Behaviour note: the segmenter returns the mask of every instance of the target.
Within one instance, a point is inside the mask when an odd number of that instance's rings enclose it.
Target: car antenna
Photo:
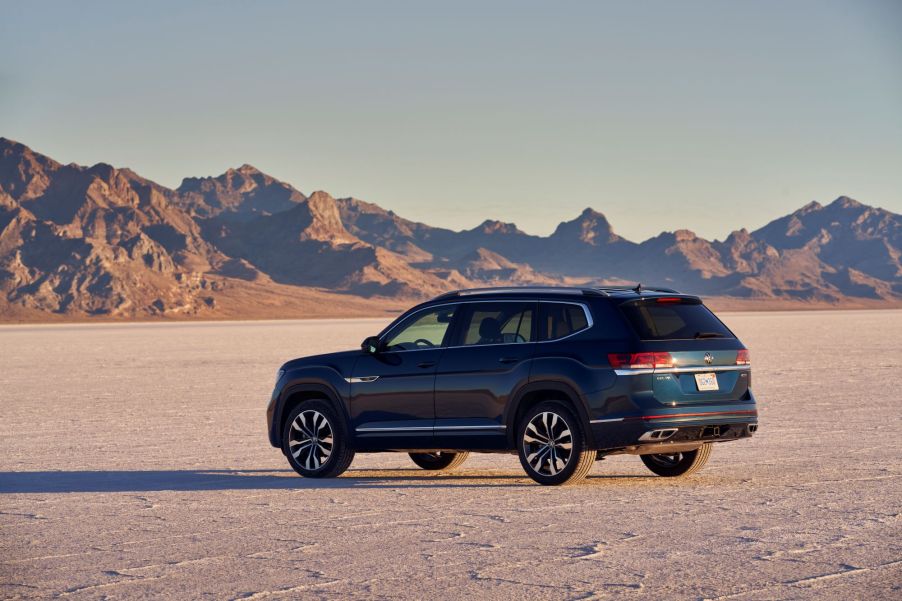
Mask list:
[[[632,289],[638,294],[641,294],[641,288],[642,290],[641,283],[638,283],[636,287]]]

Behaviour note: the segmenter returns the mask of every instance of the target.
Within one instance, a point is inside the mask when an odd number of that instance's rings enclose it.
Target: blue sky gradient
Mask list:
[[[488,217],[515,222],[528,233],[545,234],[589,205],[605,213],[619,233],[638,241],[668,229],[687,228],[714,239],[742,226],[755,227],[815,199],[825,203],[842,194],[902,213],[902,1],[826,1],[779,2],[493,3],[346,2],[305,4],[291,2],[3,3],[0,32],[0,133],[64,162],[112,162],[172,187],[188,176],[216,175],[246,161],[308,193],[318,189],[372,201],[409,218],[458,229],[473,227]]]

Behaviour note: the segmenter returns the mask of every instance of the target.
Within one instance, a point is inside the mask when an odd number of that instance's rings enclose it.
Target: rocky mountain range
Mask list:
[[[637,244],[616,234],[604,215],[589,208],[545,237],[526,234],[513,224],[489,220],[470,230],[456,231],[407,220],[372,203],[352,198],[334,198],[322,190],[308,195],[246,164],[216,177],[186,178],[176,190],[161,186],[123,167],[63,165],[12,140],[0,138],[0,319],[7,321],[97,316],[127,319],[156,316],[261,317],[373,313],[389,299],[397,304],[458,288],[506,284],[553,284],[584,285],[644,282],[672,286],[691,293],[761,305],[780,303],[795,306],[879,306],[902,304],[902,216],[841,196],[826,206],[813,202],[754,231],[736,230],[723,241],[709,241],[688,230],[666,232]]]

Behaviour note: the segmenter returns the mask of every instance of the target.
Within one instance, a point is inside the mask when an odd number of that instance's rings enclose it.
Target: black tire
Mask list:
[[[290,412],[283,426],[282,449],[292,468],[303,477],[314,478],[326,478],[337,477],[349,467],[354,457],[354,451],[349,448],[346,424],[327,401],[319,400],[309,400],[301,403]]]
[[[469,454],[468,452],[460,452],[456,453],[450,452],[437,451],[430,453],[409,453],[411,460],[417,465],[423,469],[433,471],[448,471],[458,467],[466,460]]]
[[[681,453],[640,455],[642,461],[648,469],[659,476],[668,477],[676,477],[687,476],[699,470],[707,463],[712,451],[713,444],[705,444],[696,450]]]
[[[520,462],[527,474],[536,482],[543,485],[561,485],[574,484],[583,480],[589,472],[597,456],[596,451],[588,448],[586,436],[582,425],[574,413],[565,403],[557,401],[546,401],[538,404],[529,410],[521,419],[517,426],[517,445]]]

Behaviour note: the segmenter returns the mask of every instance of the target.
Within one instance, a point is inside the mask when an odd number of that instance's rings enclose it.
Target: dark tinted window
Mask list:
[[[390,351],[422,349],[441,346],[446,332],[458,307],[459,306],[444,306],[431,310],[426,310],[415,314],[404,323],[391,332],[386,339],[385,348]]]
[[[464,325],[462,345],[525,343],[534,341],[533,327],[535,303],[525,302],[494,302],[492,303],[474,303],[470,308],[469,319]]]
[[[582,305],[559,303],[540,303],[540,319],[542,326],[542,340],[549,340],[562,338],[589,327],[589,323]]]
[[[675,303],[671,304],[649,303],[628,303],[620,306],[641,339],[647,340],[664,339],[680,339],[733,337],[732,333],[702,304]]]

